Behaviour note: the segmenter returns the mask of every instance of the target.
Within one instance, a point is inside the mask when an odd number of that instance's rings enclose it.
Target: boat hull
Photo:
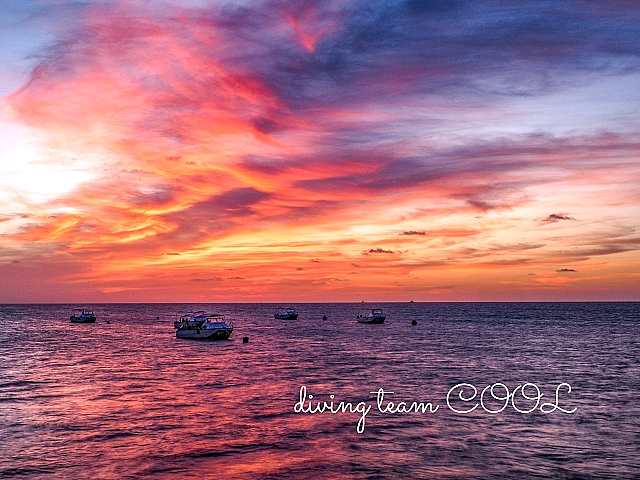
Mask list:
[[[384,323],[386,317],[375,317],[371,318],[369,317],[365,317],[363,318],[358,318],[357,321],[358,323],[369,324],[380,324]]]
[[[95,317],[91,318],[91,317],[86,318],[70,317],[70,321],[73,323],[94,323],[96,322],[96,318]]]
[[[291,320],[295,320],[298,318],[298,314],[296,313],[294,314],[276,314],[274,315],[275,319]]]
[[[181,329],[176,331],[176,338],[202,340],[228,340],[234,328],[219,328],[217,329]]]

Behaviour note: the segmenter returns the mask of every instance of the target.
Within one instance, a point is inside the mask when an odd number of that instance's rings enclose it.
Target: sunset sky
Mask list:
[[[320,1],[184,1],[3,0],[0,11],[0,302],[191,302],[640,300],[640,3],[634,0],[575,1]]]

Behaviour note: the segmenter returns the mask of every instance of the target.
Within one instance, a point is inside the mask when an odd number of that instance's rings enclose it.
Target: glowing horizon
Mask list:
[[[505,7],[489,2],[410,1],[361,3],[351,1],[147,2],[144,9],[129,1],[43,2],[8,2],[0,7],[6,22],[0,58],[6,59],[0,113],[0,303],[65,302],[541,301],[640,300],[640,6],[621,0],[603,6],[585,2],[559,2],[553,7],[524,3]]]

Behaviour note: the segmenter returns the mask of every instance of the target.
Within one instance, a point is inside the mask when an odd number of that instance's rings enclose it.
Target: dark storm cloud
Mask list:
[[[640,8],[637,4],[620,2],[609,9],[599,8],[591,2],[470,2],[410,1],[393,2],[379,1],[346,2],[337,8],[333,2],[306,2],[291,4],[281,1],[270,1],[234,9],[229,8],[218,14],[218,23],[223,26],[231,47],[230,59],[246,63],[294,109],[331,104],[360,104],[372,101],[389,101],[412,94],[476,90],[479,94],[531,94],[567,80],[551,74],[608,70],[612,73],[638,68],[640,55]],[[311,9],[316,12],[313,27],[319,29],[326,24],[326,33],[319,37],[313,53],[288,40],[280,24],[283,11],[302,16]],[[486,78],[492,78],[491,87],[486,87]]]

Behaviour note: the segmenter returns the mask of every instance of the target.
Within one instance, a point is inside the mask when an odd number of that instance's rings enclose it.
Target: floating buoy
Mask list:
[[[322,319],[325,320],[327,320],[327,316],[325,314]]]
[[[105,323],[109,324],[112,322],[108,321]]]
[[[411,324],[415,326],[416,324],[417,326],[417,321],[416,320],[412,320]]]
[[[249,343],[249,339],[246,335],[244,338],[243,336],[243,343]]]
[[[156,320],[159,320],[159,316],[155,317],[158,319]]]

